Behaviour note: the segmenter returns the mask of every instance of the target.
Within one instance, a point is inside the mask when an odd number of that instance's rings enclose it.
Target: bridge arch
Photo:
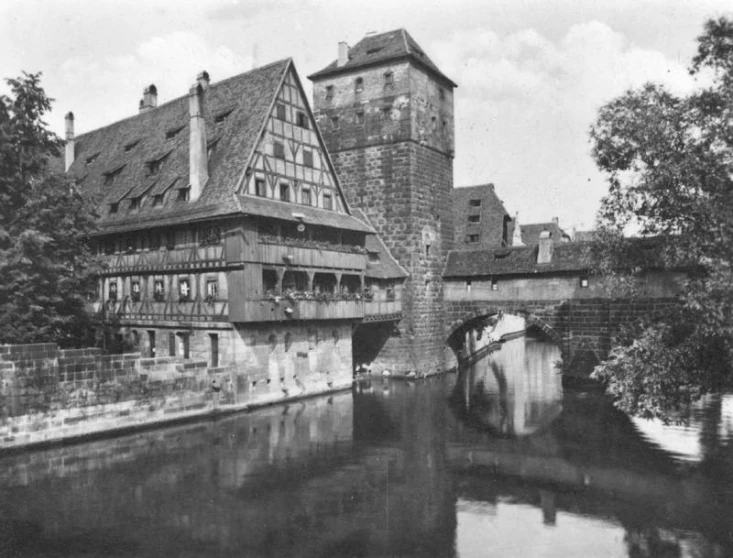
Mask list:
[[[488,306],[465,313],[452,321],[447,329],[446,342],[455,352],[463,346],[464,339],[462,334],[469,328],[479,324],[483,320],[501,313],[524,317],[527,331],[534,330],[558,346],[561,350],[565,359],[565,346],[562,335],[551,325],[541,317],[523,308],[511,308],[492,306]]]

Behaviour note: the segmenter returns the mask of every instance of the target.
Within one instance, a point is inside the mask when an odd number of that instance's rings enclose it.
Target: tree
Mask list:
[[[96,261],[88,246],[88,236],[94,226],[94,215],[72,182],[59,172],[53,172],[52,166],[59,161],[61,140],[47,128],[42,118],[52,105],[40,84],[40,74],[24,74],[20,78],[7,80],[11,94],[0,96],[0,343],[56,342],[63,346],[77,346],[90,340],[92,321],[85,308],[85,298],[94,287],[93,273],[97,270]]]
[[[590,133],[594,157],[599,168],[608,175],[609,189],[598,215],[600,249],[596,251],[596,264],[602,272],[624,268],[623,255],[629,244],[625,235],[632,229],[640,235],[658,237],[658,255],[667,266],[693,270],[677,307],[627,328],[611,351],[608,360],[597,367],[593,375],[607,383],[607,388],[617,399],[617,405],[628,413],[668,419],[672,410],[682,411],[701,395],[721,389],[731,378],[733,358],[733,21],[723,18],[706,22],[690,72],[698,81],[710,84],[687,96],[676,96],[660,85],[648,84],[638,90],[629,91],[601,108]]]

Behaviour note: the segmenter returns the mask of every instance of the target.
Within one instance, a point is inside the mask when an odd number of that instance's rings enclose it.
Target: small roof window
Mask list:
[[[233,108],[230,108],[220,112],[214,117],[214,121],[216,125],[223,123],[232,112],[233,112]]]
[[[90,155],[86,160],[86,165],[89,165],[97,159],[100,153],[98,151],[97,153]]]
[[[171,139],[175,137],[185,126],[182,125],[175,128],[169,129],[166,133],[166,139]]]
[[[124,146],[124,151],[127,153],[131,151],[139,142],[140,141],[139,139],[132,142],[128,143]]]

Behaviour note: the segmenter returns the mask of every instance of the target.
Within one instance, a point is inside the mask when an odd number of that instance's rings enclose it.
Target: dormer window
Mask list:
[[[134,197],[130,199],[130,209],[133,210],[137,210],[140,208],[141,202],[141,197]]]
[[[113,185],[116,177],[120,172],[122,169],[122,167],[120,167],[116,169],[115,170],[104,173],[104,184],[105,186],[109,186]]]
[[[370,55],[375,54],[383,50],[383,47],[379,46],[381,47],[374,47],[367,49],[367,55]]]
[[[157,194],[153,196],[153,207],[158,207],[162,206],[164,199],[164,194]]]
[[[146,162],[145,165],[149,175],[157,175],[160,171],[165,160],[167,156],[167,154],[157,159]]]
[[[384,75],[384,83],[385,87],[392,87],[394,84],[394,77],[392,72],[386,72]]]
[[[190,188],[181,188],[178,190],[177,201],[182,201],[184,202],[189,200]]]
[[[114,214],[118,212],[119,207],[119,203],[111,203],[110,205],[109,212],[110,214]]]
[[[211,156],[215,153],[217,146],[218,142],[218,138],[217,140],[213,141],[208,144],[207,151],[207,160],[210,160]]]
[[[363,78],[359,77],[355,79],[355,93],[359,93],[363,91]]]
[[[277,103],[276,106],[276,118],[283,121],[286,121],[286,109],[285,105],[281,103]]]
[[[224,111],[216,115],[214,119],[214,123],[217,125],[222,124],[227,118],[231,113],[234,109],[229,109],[231,110]]]
[[[296,114],[296,123],[299,127],[307,129],[309,128],[309,124],[307,116],[304,112],[298,111]]]
[[[185,126],[181,126],[171,129],[166,132],[166,139],[171,139],[175,137],[184,127]]]
[[[129,153],[139,142],[139,140],[135,140],[135,141],[129,143],[124,146],[124,151],[125,153]]]
[[[327,101],[333,99],[334,93],[334,88],[332,85],[328,85],[327,87],[326,85],[326,93],[325,97]]]
[[[87,158],[85,163],[87,166],[91,164],[99,155],[99,153],[95,153]]]

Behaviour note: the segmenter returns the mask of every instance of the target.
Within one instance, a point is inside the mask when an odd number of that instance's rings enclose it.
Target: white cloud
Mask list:
[[[79,56],[68,59],[60,67],[61,88],[72,93],[67,96],[79,98],[78,91],[82,88],[86,93],[83,106],[64,108],[76,112],[78,132],[92,129],[118,119],[134,114],[144,87],[152,83],[156,84],[159,96],[159,104],[186,94],[200,71],[207,70],[214,82],[251,69],[251,58],[240,55],[225,45],[212,45],[193,32],[176,31],[165,35],[152,37],[138,45],[133,54],[106,57],[101,60],[90,55]]]
[[[630,88],[637,87],[648,81],[661,82],[677,93],[686,93],[696,86],[684,65],[655,50],[640,48],[605,23],[590,21],[571,26],[563,36],[553,42],[534,29],[523,29],[502,37],[488,29],[463,30],[447,40],[434,43],[429,48],[440,68],[452,68],[450,75],[459,85],[456,102],[457,185],[494,181],[510,212],[518,210],[531,221],[543,220],[558,215],[565,224],[580,221],[583,226],[591,226],[598,203],[606,188],[589,155],[588,130],[600,106]]]

